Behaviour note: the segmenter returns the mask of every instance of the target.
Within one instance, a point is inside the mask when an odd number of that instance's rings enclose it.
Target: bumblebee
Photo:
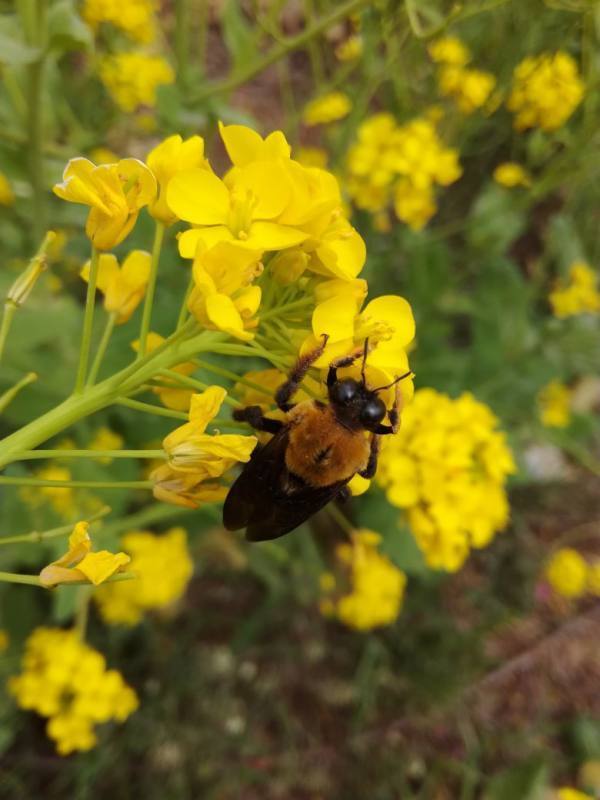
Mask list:
[[[274,539],[292,531],[335,498],[348,493],[347,484],[355,474],[372,479],[377,469],[380,436],[396,433],[399,422],[400,393],[397,387],[393,407],[388,411],[378,392],[396,385],[412,373],[408,371],[386,386],[369,389],[365,379],[365,367],[368,350],[368,339],[363,351],[337,359],[330,364],[326,380],[329,403],[311,400],[295,404],[290,402],[310,367],[323,353],[329,336],[323,335],[321,345],[300,359],[275,394],[275,403],[286,415],[285,422],[265,416],[258,405],[233,410],[233,419],[248,422],[254,429],[274,434],[267,444],[257,446],[227,495],[223,509],[224,528],[232,531],[246,528],[246,539],[253,542]],[[350,378],[338,379],[337,370],[352,365],[362,356],[361,381]],[[389,424],[382,424],[387,413]]]

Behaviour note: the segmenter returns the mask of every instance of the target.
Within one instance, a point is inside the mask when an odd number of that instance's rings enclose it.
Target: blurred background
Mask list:
[[[48,252],[49,267],[15,318],[0,369],[0,392],[6,392],[32,371],[39,379],[1,409],[0,435],[7,435],[60,401],[76,370],[85,284],[78,273],[89,256],[82,206],[61,202],[50,193],[70,158],[83,155],[98,164],[146,156],[166,135],[201,135],[215,172],[228,164],[217,122],[285,133],[300,164],[332,170],[340,184],[346,213],[366,243],[369,297],[398,293],[411,303],[418,331],[410,357],[417,391],[396,444],[383,452],[380,473],[367,492],[273,543],[252,546],[222,528],[219,504],[192,510],[149,501],[144,490],[63,490],[0,486],[0,532],[3,537],[64,526],[110,505],[112,513],[97,535],[103,548],[132,552],[147,575],[145,600],[101,589],[94,603],[69,587],[52,592],[0,582],[0,678],[10,689],[0,693],[0,798],[233,798],[272,800],[575,800],[600,796],[600,291],[599,188],[600,167],[600,4],[594,0],[376,0],[162,0],[19,0],[0,4],[0,291],[4,297],[49,228],[58,233]],[[66,629],[75,616],[87,640],[136,692],[140,707],[125,720],[99,725],[95,746],[61,756],[46,733],[46,718],[9,680],[35,667],[22,660],[27,640],[39,626]],[[158,447],[174,421],[115,406],[81,422],[49,446],[105,449]],[[32,466],[38,478],[135,481],[148,476],[142,461],[100,458],[83,463],[58,457]],[[189,278],[173,236],[165,242],[152,326],[163,335],[173,329]],[[0,569],[33,574],[65,550],[64,539],[0,547]],[[128,363],[137,327],[117,326],[103,366],[107,375]],[[461,467],[446,458],[472,442],[469,486],[458,482]],[[153,222],[144,211],[127,246],[148,248]],[[57,666],[71,645],[59,638],[47,645]],[[344,546],[348,527],[364,534],[350,556]],[[339,604],[341,584],[357,607]],[[366,571],[358,585],[357,551]],[[212,360],[231,369],[234,358]]]

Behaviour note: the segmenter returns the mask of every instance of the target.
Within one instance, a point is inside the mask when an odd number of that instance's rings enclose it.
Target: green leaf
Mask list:
[[[574,721],[570,729],[573,746],[579,760],[584,761],[590,759],[596,759],[600,758],[600,721],[587,717],[581,717]]]
[[[481,193],[474,205],[469,221],[469,226],[467,232],[469,243],[473,248],[484,251],[487,258],[492,254],[503,254],[512,242],[521,234],[525,227],[526,217],[524,212],[515,201],[515,196],[513,192],[491,183]]]
[[[49,47],[53,50],[60,52],[66,52],[72,50],[87,50],[92,49],[94,41],[92,32],[77,13],[72,0],[60,0],[51,7],[48,16],[48,27]]]
[[[246,20],[240,4],[235,0],[227,0],[221,14],[221,23],[223,27],[223,34],[232,63],[234,72],[240,69],[251,60],[256,48],[256,43],[252,29]]]
[[[547,785],[549,772],[547,762],[537,758],[509,768],[494,776],[489,783],[484,800],[524,800],[540,800]]]
[[[22,38],[21,31],[16,15],[4,15],[0,17],[0,63],[13,66],[23,65],[33,63],[41,57],[42,53],[41,49],[27,45]]]

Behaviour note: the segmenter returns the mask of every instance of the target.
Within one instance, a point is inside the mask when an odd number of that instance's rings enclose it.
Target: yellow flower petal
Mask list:
[[[248,340],[253,336],[245,331],[242,318],[234,303],[231,298],[223,294],[215,294],[205,298],[205,308],[207,316],[211,322],[217,329],[225,331],[240,339]]]
[[[211,249],[216,245],[222,242],[233,242],[235,241],[233,235],[225,225],[217,225],[210,227],[189,229],[180,234],[178,238],[178,242],[179,252],[182,258],[193,259],[196,255],[199,246],[205,249]],[[236,242],[240,247],[245,245],[241,242]]]
[[[175,175],[168,184],[167,191],[167,205],[176,216],[183,220],[201,225],[216,225],[227,224],[230,206],[229,191],[223,182],[215,174],[203,169],[193,169]]]
[[[290,185],[283,167],[272,161],[259,161],[251,163],[236,171],[235,179],[231,188],[233,192],[238,192],[253,196],[254,202],[252,216],[254,220],[273,219],[283,211],[290,199]]]
[[[307,234],[297,229],[271,222],[263,221],[256,221],[252,225],[248,238],[244,241],[238,241],[239,245],[247,247],[251,249],[268,251],[285,249],[301,243],[307,238]]]
[[[227,394],[226,390],[219,386],[215,385],[207,388],[204,392],[194,395],[191,400],[189,418],[197,433],[203,433],[209,423],[218,413]]]
[[[88,553],[78,565],[77,570],[82,573],[91,583],[97,586],[117,572],[124,566],[130,562],[130,556],[122,552],[114,554],[104,550],[92,553]]]
[[[255,131],[247,126],[239,125],[224,125],[219,120],[219,131],[231,161],[236,166],[244,166],[252,161],[276,158],[289,158],[291,149],[283,133],[279,131],[272,132],[264,139]]]
[[[73,531],[70,536],[68,542],[69,548],[67,553],[52,563],[53,565],[61,567],[67,567],[77,563],[91,550],[91,539],[89,535],[89,523],[82,521],[76,524]]]

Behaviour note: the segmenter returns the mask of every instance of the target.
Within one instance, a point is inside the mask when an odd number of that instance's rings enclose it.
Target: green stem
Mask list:
[[[181,412],[148,403],[127,398],[121,398],[116,401],[116,404],[136,410],[160,416],[179,420],[188,421],[188,416],[185,412]]]
[[[77,590],[76,607],[76,611],[74,629],[81,639],[85,639],[89,614],[89,609],[93,590],[93,586],[82,586]]]
[[[138,354],[138,360],[144,357],[146,353],[147,338],[150,327],[159,263],[165,228],[165,224],[157,220],[151,258],[150,274],[145,299],[141,324]]]
[[[86,302],[82,338],[80,349],[79,362],[74,393],[81,394],[84,388],[88,365],[93,325],[94,312],[96,289],[100,254],[96,247],[92,245],[91,259],[86,298]]]
[[[88,458],[92,459],[105,458],[130,458],[153,459],[163,457],[165,453],[161,450],[123,450],[104,450],[84,449],[80,450],[72,449],[51,449],[47,450],[43,450],[23,451],[15,461],[55,458]]]
[[[28,142],[29,170],[33,196],[32,213],[32,237],[37,242],[46,226],[45,187],[43,149],[44,135],[42,109],[42,94],[45,57],[43,53],[37,60],[26,66],[27,80]],[[47,0],[36,0],[31,11],[32,17],[27,32],[28,44],[44,50],[46,45]]]
[[[195,284],[193,274],[191,272],[189,281],[180,310],[176,326],[176,329],[179,329],[186,321],[188,314],[188,302],[192,292]]]
[[[24,542],[37,543],[71,533],[76,523],[72,523],[42,532],[33,531],[28,533],[7,537],[0,537],[0,545],[12,544]],[[90,525],[110,513],[111,507],[105,506],[87,520]]]
[[[7,300],[4,305],[4,311],[0,328],[0,360],[1,360],[4,350],[6,342],[12,323],[15,314],[18,307],[14,302]]]
[[[273,394],[264,387],[237,374],[231,371],[208,362],[196,359],[195,362],[198,367],[221,377],[227,378],[237,384],[241,384],[261,393],[269,397]]]
[[[44,588],[40,582],[38,576],[4,572],[0,572],[0,582],[5,582],[32,585]],[[133,572],[122,572],[113,575],[103,582],[103,584],[123,581],[133,579],[137,577]],[[74,581],[64,585],[68,586],[89,586],[89,582],[85,579],[80,581]]]
[[[203,393],[210,385],[200,381],[170,370],[165,370],[161,372],[162,376],[176,381],[183,386],[198,390]],[[224,402],[235,408],[239,407],[240,403],[227,396],[226,395]]]
[[[175,39],[174,46],[177,63],[177,75],[178,83],[185,92],[188,85],[189,53],[190,49],[190,38],[191,18],[189,0],[175,0]]]
[[[13,386],[3,393],[0,397],[0,412],[1,414],[22,389],[36,381],[38,377],[36,373],[29,373]]]
[[[29,486],[42,487],[65,488],[120,489],[152,489],[154,484],[150,481],[101,481],[79,480],[56,481],[19,476],[18,477],[0,476],[0,485]]]
[[[96,353],[86,384],[86,385],[90,386],[94,384],[101,366],[105,354],[113,332],[117,316],[116,312],[112,312],[108,316],[105,328]]]
[[[355,529],[353,525],[334,503],[330,503],[327,507],[327,511],[337,524],[349,535],[353,533]]]

